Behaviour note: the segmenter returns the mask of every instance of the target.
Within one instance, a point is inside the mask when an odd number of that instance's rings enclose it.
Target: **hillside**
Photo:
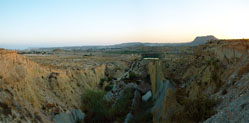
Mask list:
[[[248,112],[249,114],[249,99],[248,101],[249,92],[249,40],[241,40],[215,40],[207,43],[196,48],[193,55],[189,55],[185,57],[170,59],[152,64],[149,67],[151,75],[155,74],[155,71],[161,71],[165,74],[157,78],[152,79],[152,84],[155,91],[156,103],[157,104],[154,109],[154,122],[205,122],[209,123],[226,122],[249,122]],[[162,93],[166,96],[161,96],[162,94],[158,96],[157,93]],[[157,67],[158,65],[168,67]],[[163,84],[163,88],[159,86]],[[160,106],[164,108],[160,110]]]
[[[87,69],[80,69],[76,71],[71,69],[64,70],[47,67],[43,67],[40,65],[30,60],[24,56],[18,55],[16,51],[2,50],[0,52],[0,70],[0,102],[1,106],[0,110],[1,114],[0,117],[0,121],[7,122],[19,122],[17,121],[26,122],[51,122],[54,117],[54,115],[60,112],[69,111],[76,108],[80,108],[81,104],[81,99],[82,89],[87,88],[96,87],[99,81],[104,75],[105,69],[104,65],[95,66],[95,68],[89,70]]]

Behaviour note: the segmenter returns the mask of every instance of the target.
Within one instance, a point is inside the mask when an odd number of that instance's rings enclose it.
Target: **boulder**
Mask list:
[[[69,113],[67,113],[63,112],[57,115],[56,115],[54,119],[55,123],[76,123],[82,120],[84,120],[85,115],[80,109],[77,109],[73,110]]]
[[[129,112],[126,116],[124,123],[128,123],[129,120],[130,122],[130,118],[131,120],[133,116],[131,112]]]
[[[111,101],[114,97],[114,94],[110,91],[108,92],[107,93],[103,98],[107,101]]]
[[[135,83],[129,83],[125,85],[125,88],[137,88],[139,86]]]
[[[142,97],[143,102],[144,101],[148,101],[151,97],[152,96],[152,92],[150,91],[149,91],[144,95]]]
[[[143,94],[144,94],[150,90],[151,89],[151,85],[147,84],[149,83],[141,82],[142,83],[138,85],[138,90]]]

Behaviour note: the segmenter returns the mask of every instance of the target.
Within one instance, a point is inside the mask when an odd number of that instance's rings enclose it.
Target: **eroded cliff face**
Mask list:
[[[19,55],[14,51],[5,50],[1,49],[0,52],[0,98],[0,112],[6,112],[5,108],[9,111],[3,115],[2,113],[0,117],[6,117],[4,118],[0,118],[4,122],[14,122],[21,121],[26,122],[30,121],[35,122],[39,121],[46,122],[51,122],[54,115],[60,112],[66,111],[71,109],[80,108],[81,104],[81,95],[84,89],[97,87],[98,83],[105,75],[105,65],[99,65],[94,68],[88,69],[82,69],[74,70],[70,69],[62,70],[58,69],[54,69],[43,67],[31,61],[27,58],[25,56]]]
[[[161,61],[157,60],[153,61],[148,64],[148,73],[150,76],[151,83],[153,96],[153,100],[155,101],[154,105],[152,109],[153,111],[153,121],[154,123],[161,122],[170,122],[170,119],[173,113],[175,112],[179,105],[176,100],[176,88],[174,87],[173,86],[169,80],[165,80],[163,74],[163,69]]]
[[[249,50],[248,52],[249,46],[249,41],[247,40],[243,40],[244,39],[240,40],[220,40],[216,42],[212,42],[206,45],[209,46],[213,46],[213,51],[218,59],[223,60],[221,61],[230,60],[234,60],[238,62],[242,57],[246,57],[247,54],[248,56]],[[212,52],[212,49],[208,50]]]
[[[157,87],[156,89],[157,86],[157,82],[156,84],[157,80],[157,70],[158,72],[157,67],[158,69],[157,64],[160,62],[157,61],[153,61],[155,62],[150,62],[148,65],[148,73],[150,76],[151,83],[153,96],[156,92]],[[161,77],[160,79],[162,79]]]
[[[209,122],[207,123],[214,122],[249,122],[249,116],[248,118],[249,110],[249,102],[248,98],[249,92],[249,40],[243,39],[239,40],[221,40],[207,45],[217,44],[215,47],[216,50],[209,52],[214,52],[216,58],[220,60],[224,65],[224,71],[222,72],[220,77],[223,82],[223,83],[219,89],[212,96],[221,100],[219,105],[216,107],[217,114],[216,114],[204,122]]]
[[[215,41],[209,42],[207,44],[196,47],[193,55],[189,55],[185,57],[177,57],[176,59],[163,61],[153,61],[148,64],[148,72],[150,75],[152,90],[155,102],[153,110],[153,122],[193,122],[196,120],[208,122],[220,122],[224,121],[243,122],[249,122],[249,117],[245,116],[249,113],[248,103],[249,104],[248,96],[249,92],[249,41],[247,40],[219,40]],[[208,119],[204,115],[204,119],[197,119],[191,118],[187,119],[184,113],[185,109],[189,104],[185,101],[196,101],[203,96],[212,99],[214,99],[217,106],[214,109],[216,113],[210,113],[212,117]],[[173,113],[178,111],[178,119],[174,119],[175,114]],[[183,114],[181,118],[179,114]],[[171,80],[169,82],[165,79]],[[236,115],[237,112],[240,116]]]
[[[192,65],[188,65],[187,71],[184,71],[182,79],[189,81],[190,85],[187,90],[189,91],[189,96],[196,97],[198,93],[205,92],[203,93],[211,95],[218,92],[222,90],[224,86],[231,86],[232,81],[236,81],[240,79],[248,73],[249,57],[248,59],[249,49],[249,40],[217,40],[219,41],[214,41],[196,48],[195,54],[192,61]]]

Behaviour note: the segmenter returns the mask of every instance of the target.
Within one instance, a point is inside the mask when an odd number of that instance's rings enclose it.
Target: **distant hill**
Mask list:
[[[144,46],[144,43],[138,42],[133,42],[129,43],[125,43],[114,45],[110,45],[110,47],[115,47],[119,48],[128,47],[140,46]]]
[[[204,44],[208,41],[211,40],[219,40],[217,38],[211,35],[207,35],[209,36],[199,36],[194,39],[190,44],[192,46],[194,46]]]

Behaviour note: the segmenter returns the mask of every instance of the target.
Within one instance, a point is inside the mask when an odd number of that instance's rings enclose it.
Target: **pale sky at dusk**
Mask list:
[[[160,43],[192,41],[196,36],[214,35],[218,38],[249,38],[249,0],[0,0],[0,47],[9,48],[23,48],[34,47],[57,46],[93,45],[105,45],[122,43],[127,42],[156,42]]]

